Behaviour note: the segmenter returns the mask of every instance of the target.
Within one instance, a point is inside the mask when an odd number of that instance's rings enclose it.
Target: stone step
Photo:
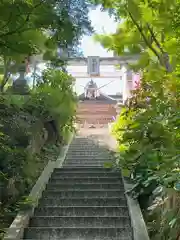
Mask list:
[[[78,171],[78,168],[77,171],[68,171],[68,169],[65,170],[67,171],[59,171],[59,172],[57,171],[53,173],[53,176],[60,176],[64,177],[62,176],[74,177],[78,176],[83,177],[88,177],[86,176],[91,177],[112,177],[116,176],[119,177],[121,176],[119,172],[93,172],[94,171],[88,172],[82,171]]]
[[[80,152],[87,154],[85,153],[90,153],[91,151],[91,154],[97,153],[101,154],[106,152],[105,151],[104,149],[100,149],[99,147],[91,147],[87,145],[79,147],[75,146],[73,147],[71,146],[68,151],[67,155],[69,155],[69,154],[74,152],[75,150],[77,153],[77,148],[79,153]]]
[[[66,156],[77,155],[88,155],[86,156],[91,155],[89,156],[94,155],[104,155],[113,156],[113,155],[107,152],[101,150],[97,148],[92,149],[91,147],[87,147],[79,148],[78,152],[77,150],[76,152],[77,146],[76,148],[72,148],[68,150],[68,152]]]
[[[90,161],[85,161],[81,160],[83,161],[65,161],[63,164],[63,168],[88,168],[86,167],[93,168],[106,168],[104,167],[108,164],[111,164],[112,166],[116,166],[115,162],[109,161],[110,160],[106,161],[105,160],[103,161],[94,161],[88,160]],[[81,166],[77,165],[79,164],[84,164]],[[98,166],[98,164],[102,164],[102,166]],[[95,169],[94,173],[96,171]]]
[[[47,190],[43,193],[42,197],[47,198],[58,198],[56,199],[63,198],[73,198],[71,197],[80,198],[86,198],[90,197],[97,198],[102,197],[100,198],[107,197],[117,197],[121,198],[125,196],[123,188],[121,190],[117,189],[110,190],[106,189],[99,190],[95,189],[86,190],[88,189],[82,190],[77,190],[77,191],[73,189],[74,190],[66,190],[62,191],[54,189],[55,190]]]
[[[74,189],[74,190],[91,189],[123,189],[123,185],[118,183],[106,183],[108,184],[102,183],[78,183],[66,184],[52,183],[48,183],[46,187],[47,190],[55,189],[60,190],[69,190]]]
[[[101,151],[103,150],[92,151],[91,149],[88,149],[86,152],[82,149],[73,149],[73,151],[70,147],[67,154],[67,156],[72,154],[76,156],[77,154],[78,156],[81,155],[79,156],[84,155],[105,155],[114,156],[111,154],[113,153],[105,150]]]
[[[105,157],[101,158],[97,157],[93,156],[88,158],[86,157],[81,157],[83,158],[75,157],[67,158],[66,157],[65,162],[69,163],[72,162],[83,162],[90,163],[88,162],[94,163],[98,162],[96,161],[101,162],[114,162],[115,160],[116,159],[104,158]]]
[[[96,239],[103,240],[124,240],[124,239],[128,240],[132,240],[132,233],[129,228],[112,227],[100,228],[94,227],[96,228],[88,227],[84,228],[84,227],[80,228],[80,227],[73,228],[69,227],[65,228],[57,227],[59,228],[41,227],[37,228],[35,227],[30,227],[32,228],[27,228],[25,231],[25,238],[23,239],[29,239],[54,240],[58,240],[67,239],[65,240],[72,239],[78,239],[82,238],[84,240],[98,240]]]
[[[51,216],[43,216],[33,217],[30,221],[29,227],[60,227],[58,226],[64,227],[112,227],[124,227],[131,228],[131,226],[129,218],[121,216],[113,216],[107,217],[109,216],[104,217],[96,216],[91,217],[87,216],[86,217],[80,216],[65,216],[61,217],[57,216]]]
[[[54,173],[57,173],[68,172],[66,171],[75,173],[80,172],[84,172],[88,174],[91,173],[98,173],[98,174],[102,172],[104,173],[108,173],[119,174],[120,176],[120,172],[112,169],[113,168],[96,167],[98,166],[92,167],[78,167],[74,168],[70,166],[71,167],[56,168],[54,171]]]
[[[80,165],[78,164],[82,164],[85,167],[94,167],[94,166],[98,167],[99,164],[102,169],[107,162],[109,164],[109,163],[113,164],[114,163],[108,160],[108,161],[105,160],[103,161],[94,160],[96,161],[90,160],[86,161],[80,160],[82,161],[77,160],[77,161],[72,160],[70,161],[66,161],[63,163],[63,167],[71,167],[78,168],[76,167]]]
[[[127,207],[111,206],[105,206],[107,207],[101,206],[73,206],[67,207],[63,206],[55,207],[51,206],[53,207],[39,207],[36,209],[35,210],[34,216],[96,216],[120,216],[129,217],[129,213]]]
[[[83,176],[79,176],[78,174],[75,176],[61,176],[61,173],[55,173],[53,172],[51,176],[51,179],[67,180],[71,179],[73,181],[78,180],[76,181],[81,180],[89,180],[102,181],[106,181],[108,178],[110,182],[113,181],[113,182],[116,181],[120,181],[118,180],[122,181],[122,179],[119,173],[118,172],[118,176],[117,174],[111,175],[111,174],[107,176],[100,176],[100,177],[97,175],[93,176],[89,176],[88,173],[85,177]]]
[[[98,148],[102,147],[98,144],[103,141],[97,140],[98,141],[89,140],[91,141],[87,140],[89,141],[83,140],[78,140],[76,141],[72,141],[72,144],[71,142],[70,149],[72,146],[76,146],[77,147],[77,151],[81,146],[88,146],[86,145],[93,147],[91,148],[95,147]],[[108,151],[108,148],[102,148],[107,151]]]
[[[70,143],[73,144],[80,143],[80,142],[84,143],[85,141],[85,143],[94,144],[97,142],[93,141],[95,140],[89,137],[88,138],[84,137],[81,138],[81,137],[77,138],[74,138],[72,142]]]
[[[71,185],[76,184],[121,184],[121,185],[123,184],[121,180],[117,178],[115,179],[108,179],[104,178],[103,180],[101,179],[95,179],[97,178],[92,179],[84,178],[78,179],[70,178],[66,180],[67,179],[62,180],[64,179],[56,179],[58,178],[54,179],[52,179],[54,178],[50,179],[49,184],[61,185],[66,184],[67,186],[67,184]],[[123,187],[124,186],[120,187],[123,188]]]
[[[73,139],[72,144],[73,144],[77,142],[85,142],[92,143],[93,145],[94,141],[92,138],[88,137],[77,136]]]
[[[89,155],[75,155],[73,154],[68,156],[64,159],[67,160],[87,160],[85,161],[92,160],[97,160],[102,161],[104,160],[109,161],[107,160],[112,161],[114,160],[114,158],[109,156],[91,155],[87,156]]]
[[[75,155],[89,155],[87,154],[92,155],[107,155],[111,156],[115,155],[111,153],[113,152],[111,152],[104,150],[103,151],[99,149],[97,149],[93,151],[91,149],[87,149],[85,152],[84,149],[73,149],[69,148],[67,155],[67,156],[72,154]]]
[[[113,238],[107,237],[98,237],[100,236],[93,238],[92,237],[89,239],[89,237],[88,236],[82,237],[76,236],[78,237],[62,238],[59,240],[63,240],[119,240],[119,236],[118,238],[114,238],[113,236]],[[121,240],[132,240],[132,238],[127,237],[123,237],[123,239]],[[50,238],[46,239],[48,238],[44,239],[43,237],[43,240],[54,240],[54,236],[53,238]],[[28,239],[30,238],[26,239],[27,240],[39,240],[39,238],[37,239]]]
[[[99,147],[91,147],[87,145],[79,147],[75,146],[73,147],[71,146],[68,151],[67,155],[71,154],[71,153],[73,154],[74,152],[86,154],[88,153],[92,154],[96,153],[97,154],[101,154],[105,153],[107,154],[104,149],[100,149]]]
[[[69,163],[71,161],[75,161],[73,162],[78,161],[82,161],[87,162],[87,163],[91,161],[92,162],[100,161],[102,162],[106,161],[107,162],[111,162],[115,159],[110,159],[109,157],[105,158],[103,156],[103,158],[92,156],[86,157],[88,156],[84,157],[85,156],[80,157],[76,157],[72,156],[73,157],[69,157],[64,160]]]
[[[107,149],[101,149],[98,147],[91,147],[85,144],[84,146],[78,146],[80,147],[74,146],[69,147],[67,155],[68,155],[73,152],[77,152],[79,153],[81,152],[85,154],[88,153],[94,154],[95,153],[97,154],[98,153],[100,154],[107,153],[106,150]]]
[[[81,166],[76,166],[76,164],[71,165],[67,163],[65,163],[64,165],[63,163],[63,168],[75,168],[73,169],[78,168],[86,168],[84,169],[89,168],[95,169],[92,171],[96,171],[97,168],[100,168],[98,169],[102,168],[103,169],[104,168],[104,164],[100,165],[96,165],[96,163],[92,164],[85,164]],[[107,162],[106,160],[105,162]]]
[[[70,199],[68,198],[63,198],[59,199],[53,198],[44,198],[39,201],[39,206],[127,206],[126,198],[120,199],[122,198],[116,197],[97,198],[76,198],[74,197]]]
[[[77,150],[70,150],[72,149],[68,150],[68,152],[66,156],[73,156],[71,155],[76,156],[108,156],[112,157],[115,156],[110,153],[105,151],[101,152],[103,151],[92,151],[88,150],[84,151],[85,150],[81,150],[75,151]]]
[[[72,168],[83,167],[104,167],[104,163],[92,163],[94,164],[88,163],[90,164],[84,163],[78,163],[80,164],[77,163],[73,164],[65,163],[64,162],[63,167],[72,167],[70,168],[74,167]]]
[[[85,158],[96,157],[101,159],[104,158],[113,158],[113,156],[109,154],[104,154],[100,153],[94,154],[94,152],[85,152],[82,154],[76,154],[78,153],[74,154],[72,151],[71,155],[69,152],[67,156],[66,154],[66,158],[74,157],[75,158],[79,158],[77,157],[81,158]]]
[[[64,177],[58,176],[56,177],[52,176],[50,180],[50,183],[62,183],[60,184],[67,183],[69,184],[77,182],[75,183],[117,183],[122,184],[122,180],[120,178],[114,177],[103,177],[99,178],[95,177],[89,178],[91,177],[73,177],[75,178],[68,177]]]
[[[84,139],[78,139],[74,140],[71,142],[71,146],[77,144],[81,143],[82,144],[88,144],[92,146],[98,146],[98,144],[100,141],[100,139],[96,139],[96,136],[92,139],[93,138],[89,139],[91,138],[87,139],[83,138]]]
[[[35,240],[133,240],[132,230],[124,187],[120,171],[117,171],[111,168],[105,168],[104,163],[114,162],[113,154],[104,147],[98,146],[98,143],[88,138],[77,137],[73,141],[69,148],[62,168],[55,169],[38,204],[38,207],[34,210],[34,215],[30,220],[29,226],[25,231],[24,239]]]
[[[77,137],[77,135],[73,140],[71,144],[73,144],[79,142],[87,142],[93,144],[94,144],[94,142],[92,138],[88,137],[79,137],[81,136]]]
[[[72,152],[72,155],[67,156],[66,159],[70,160],[74,159],[79,160],[88,160],[93,159],[91,160],[95,159],[102,160],[106,159],[105,160],[109,159],[110,160],[114,160],[114,157],[109,156],[105,155],[104,156],[102,155],[96,154],[98,155],[90,155],[92,154],[86,155],[74,155]]]
[[[88,142],[87,141],[81,142],[82,141],[71,142],[73,143],[69,146],[71,147],[69,148],[74,147],[76,146],[76,150],[80,149],[82,147],[88,147],[86,146],[90,147],[89,149],[90,151],[90,148],[94,148],[98,149],[96,148],[100,149],[102,148],[104,150],[109,151],[109,150],[108,148],[103,146],[102,144],[101,146],[102,141],[100,140],[96,140],[98,141]]]
[[[94,150],[101,150],[101,148],[104,150],[108,150],[104,148],[103,148],[98,145],[98,142],[97,144],[93,144],[86,142],[78,142],[71,144],[69,147],[70,151],[71,149],[75,150],[74,149],[77,151],[82,149],[86,149],[91,150],[89,149]]]
[[[98,141],[94,141],[93,139],[87,139],[83,138],[85,139],[77,139],[73,141],[72,142],[70,146],[76,145],[79,146],[81,144],[82,145],[86,144],[87,146],[87,144],[91,146],[98,146],[97,143],[98,145]]]
[[[104,160],[109,161],[107,160],[112,161],[116,158],[108,156],[96,155],[88,155],[90,156],[86,155],[76,155],[72,154],[65,158],[65,160],[88,160],[86,161],[91,160],[97,160],[102,161]]]
[[[114,160],[113,158],[107,157],[102,157],[102,158],[98,156],[96,157],[97,156],[92,156],[86,157],[88,156],[76,157],[72,156],[67,158],[66,157],[65,161],[88,161],[86,162],[91,161],[98,161],[96,160],[101,161],[107,161],[105,162],[109,161],[110,162]]]
[[[71,159],[67,159],[64,161],[64,165],[68,165],[67,166],[72,164],[75,165],[78,163],[84,163],[84,167],[89,167],[89,165],[91,165],[90,167],[97,167],[97,163],[103,163],[101,164],[108,163],[113,163],[113,160],[109,159],[100,159],[100,160],[95,158],[83,159],[77,159],[73,158]]]
[[[72,145],[78,143],[84,143],[95,144],[94,140],[89,138],[77,138],[73,139],[73,140],[71,144]]]

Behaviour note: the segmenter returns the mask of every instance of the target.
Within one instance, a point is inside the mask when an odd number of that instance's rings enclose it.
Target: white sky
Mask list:
[[[115,32],[117,24],[114,22],[112,18],[110,18],[107,12],[100,12],[100,7],[98,8],[90,11],[89,16],[90,20],[92,21],[92,25],[97,33],[101,34],[102,33],[111,33]],[[95,56],[100,55],[98,56],[105,57],[112,56],[112,53],[108,53],[99,43],[95,42],[94,43],[93,37],[85,36],[82,41],[82,48],[85,56]]]
[[[102,34],[105,33],[112,33],[116,31],[117,23],[111,18],[109,16],[107,12],[101,12],[99,7],[98,9],[92,10],[90,11],[89,16],[96,33]],[[93,36],[89,37],[90,36],[86,36],[84,37],[83,37],[81,46],[84,53],[85,57],[90,56],[110,57],[113,56],[113,52],[108,52],[98,43],[94,41]],[[109,78],[95,78],[97,79],[92,79],[97,83],[98,87],[102,86],[114,80],[113,82],[106,86],[101,89],[102,92],[108,94],[115,94],[118,92],[122,92],[122,80],[118,79],[119,78],[113,79]],[[86,78],[76,78],[76,92],[79,94],[83,92],[84,91],[84,87],[90,79]],[[86,73],[88,68],[83,66],[79,67],[70,67],[70,65],[68,69],[70,72],[82,72]],[[111,66],[104,66],[100,68],[100,71],[111,72],[113,73],[115,67]]]
[[[116,31],[117,23],[111,18],[109,16],[107,12],[101,12],[100,7],[99,7],[94,10],[90,10],[89,17],[91,21],[95,31],[100,34],[107,33],[112,33]],[[108,52],[98,43],[94,41],[93,36],[84,36],[81,43],[81,47],[84,53],[85,57],[90,56],[110,57],[113,56],[113,52]],[[101,89],[102,92],[108,94],[115,94],[118,92],[122,92],[122,81],[119,76],[119,78],[113,78],[115,79],[107,78],[99,78],[93,79],[97,84],[98,87],[102,86],[108,83],[111,83]],[[78,94],[80,94],[84,92],[84,87],[88,83],[90,79],[86,78],[76,78],[76,80],[75,89]],[[87,71],[87,67],[85,66],[77,67],[68,66],[68,69],[69,73],[78,72],[82,72],[86,73]],[[101,72],[105,71],[106,72],[113,72],[115,70],[113,66],[104,66],[100,68]]]

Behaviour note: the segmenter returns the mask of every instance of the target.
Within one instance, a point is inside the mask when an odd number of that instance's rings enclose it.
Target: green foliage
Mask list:
[[[31,198],[27,196],[23,196],[21,200],[16,204],[17,210],[17,211],[21,210],[22,211],[31,210],[34,204],[35,206],[36,202],[31,199]]]
[[[11,95],[9,91],[4,95],[0,95],[0,112],[1,116],[0,123],[0,189],[1,193],[0,200],[0,228],[5,228],[10,224],[13,219],[15,213],[20,209],[26,209],[30,207],[32,203],[29,199],[22,197],[29,194],[30,190],[49,160],[56,160],[58,154],[62,145],[67,141],[69,134],[73,129],[73,124],[76,107],[76,96],[73,91],[73,78],[64,72],[57,70],[48,69],[43,75],[43,81],[25,96]],[[11,75],[17,73],[20,64],[24,63],[31,55],[42,55],[44,59],[50,61],[52,66],[62,66],[64,63],[62,56],[58,57],[57,48],[67,49],[67,52],[71,52],[75,55],[78,50],[77,46],[82,35],[86,33],[91,33],[92,31],[88,17],[88,9],[89,5],[88,1],[69,0],[64,1],[48,0],[4,0],[0,2],[1,15],[0,20],[0,89],[3,93],[11,79]],[[5,230],[0,229],[0,239]]]
[[[120,23],[116,32],[111,35],[105,35],[96,36],[96,40],[109,50],[112,50],[119,55],[132,55],[137,54],[138,58],[137,63],[128,66],[135,71],[141,71],[142,76],[140,89],[132,93],[133,97],[123,109],[119,118],[114,126],[113,132],[118,142],[119,148],[119,164],[124,172],[129,173],[129,177],[133,178],[135,185],[132,190],[132,194],[139,199],[141,206],[146,209],[151,202],[150,201],[154,196],[154,191],[158,186],[162,186],[168,198],[169,194],[167,189],[175,189],[180,180],[180,109],[179,105],[180,93],[179,63],[180,65],[179,50],[180,45],[179,36],[179,13],[180,1],[158,0],[154,1],[124,0],[120,1],[104,0],[97,1],[96,4],[102,4],[104,9],[108,9],[113,13],[117,20],[124,19]],[[179,232],[178,226],[180,214],[175,214],[175,209],[162,209],[161,205],[157,204],[156,209],[159,213],[153,216],[149,222],[151,237],[154,240],[178,240]],[[170,212],[171,218],[167,217]],[[152,221],[154,225],[152,229]]]
[[[166,240],[173,239],[177,239],[177,237],[179,233],[180,216],[179,209],[178,207],[174,208],[176,209],[166,210],[162,213],[158,207],[148,218],[149,222],[148,228],[149,227],[150,238],[151,236],[156,240],[161,239]],[[154,221],[154,218],[158,220],[159,221]]]
[[[9,218],[9,214],[16,212],[20,209],[29,209],[33,203],[26,197],[22,197],[28,195],[35,182],[47,164],[49,160],[55,161],[60,151],[61,146],[66,142],[69,136],[69,132],[73,130],[74,118],[76,111],[76,96],[73,90],[74,79],[69,75],[62,71],[54,69],[47,69],[43,75],[43,81],[38,84],[29,95],[23,96],[4,94],[6,95],[0,95],[0,112],[1,116],[0,123],[0,188],[1,194],[0,198],[1,208],[0,213],[4,219]],[[12,217],[7,222],[8,223],[12,222]]]
[[[62,1],[54,1],[56,0],[46,1],[32,0],[30,4],[28,1],[22,1],[16,0],[14,1],[2,1],[0,5],[1,11],[2,12],[0,20],[1,32],[0,36],[1,48],[3,47],[9,51],[9,49],[14,50],[19,53],[26,53],[27,47],[36,53],[39,48],[37,43],[44,45],[48,48],[52,50],[58,43],[62,46],[71,44],[75,40],[77,41],[82,34],[86,33],[92,30],[90,24],[88,17],[88,1],[80,2],[76,0]]]
[[[62,71],[49,69],[44,72],[43,77],[43,82],[41,82],[32,94],[32,98],[29,102],[28,110],[34,115],[39,115],[44,118],[44,121],[55,119],[58,127],[59,131],[63,130],[63,126],[72,126],[75,114],[76,109],[76,105],[75,103],[77,99],[75,94],[73,91],[73,85],[74,79],[69,75]],[[45,104],[46,108],[43,108]]]
[[[112,9],[115,16],[118,20],[123,19],[122,23],[120,23],[116,32],[116,33],[111,36],[98,36],[98,40],[102,43],[103,46],[116,52],[120,55],[123,54],[140,54],[140,60],[142,65],[142,56],[144,59],[146,55],[146,60],[144,64],[147,64],[152,61],[159,62],[169,73],[176,69],[176,65],[179,60],[179,51],[177,50],[179,47],[178,24],[178,14],[180,3],[179,1],[162,1],[162,0],[147,2],[137,0],[133,0],[117,1],[111,1],[104,0],[100,1],[95,1],[102,4],[105,9],[109,8]],[[139,68],[144,68],[145,66],[139,65]]]
[[[18,71],[19,64],[23,62],[33,55],[42,55],[44,59],[56,63],[59,58],[57,51],[58,48],[65,49],[69,52],[78,50],[76,46],[79,44],[80,39],[83,34],[91,33],[92,29],[88,17],[89,5],[88,1],[70,0],[61,1],[51,0],[42,0],[23,1],[16,0],[12,1],[1,1],[0,6],[1,11],[0,22],[0,55],[3,65],[3,80],[1,84],[1,92],[9,79],[11,74]]]

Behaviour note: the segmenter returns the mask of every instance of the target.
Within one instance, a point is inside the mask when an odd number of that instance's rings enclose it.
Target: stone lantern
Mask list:
[[[19,66],[18,73],[19,71],[19,76],[13,83],[13,89],[12,87],[13,93],[20,94],[25,95],[23,94],[28,94],[29,90],[29,88],[26,78],[25,80],[26,69],[26,65],[27,64],[23,63]]]

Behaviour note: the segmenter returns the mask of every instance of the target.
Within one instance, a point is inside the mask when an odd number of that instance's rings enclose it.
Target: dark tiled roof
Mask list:
[[[78,96],[79,100],[84,101],[90,102],[94,101],[92,102],[96,103],[94,102],[101,103],[99,102],[107,104],[108,103],[112,103],[116,104],[117,102],[117,100],[115,99],[113,99],[107,95],[107,96],[103,94],[102,95],[101,93],[99,97],[95,99],[89,100],[85,98],[85,94],[84,93]]]

